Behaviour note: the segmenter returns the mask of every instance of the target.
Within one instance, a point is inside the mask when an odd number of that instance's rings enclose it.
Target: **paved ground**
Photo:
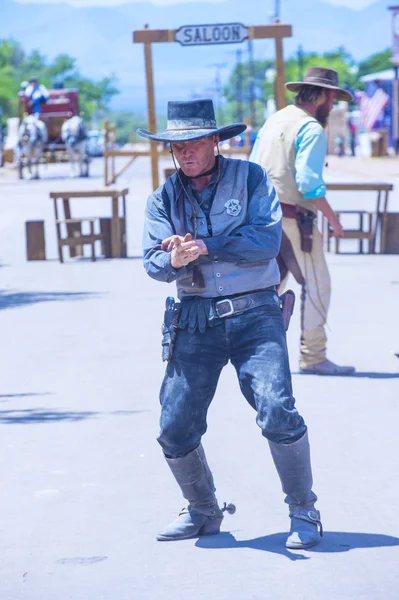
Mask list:
[[[128,173],[129,260],[57,262],[52,208],[47,193],[53,189],[101,186],[101,163],[94,163],[90,181],[66,180],[67,165],[51,166],[40,181],[17,181],[13,172],[0,171],[0,314],[2,378],[0,392],[0,421],[2,492],[0,496],[0,596],[1,600],[179,600],[235,600],[338,599],[397,600],[399,583],[399,527],[397,513],[399,459],[397,436],[399,389],[399,337],[397,313],[399,298],[399,262],[396,256],[329,255],[334,291],[329,326],[329,348],[331,359],[357,365],[357,375],[349,378],[323,378],[297,375],[298,314],[288,334],[296,401],[310,428],[315,484],[326,532],[322,543],[310,552],[287,551],[282,543],[288,526],[287,511],[266,443],[257,429],[252,411],[242,399],[232,369],[225,370],[209,416],[209,429],[204,442],[221,500],[236,502],[237,515],[225,519],[221,536],[171,544],[155,542],[155,533],[184,505],[155,441],[158,425],[158,390],[164,367],[160,360],[160,323],[164,297],[174,289],[148,279],[139,259],[144,199],[150,188],[148,164],[143,160]],[[48,262],[26,263],[24,253],[24,220],[45,218]],[[330,162],[329,179],[364,177],[358,162]],[[109,214],[107,204],[95,206],[89,202],[78,209],[87,214]],[[398,202],[398,185],[392,206]]]

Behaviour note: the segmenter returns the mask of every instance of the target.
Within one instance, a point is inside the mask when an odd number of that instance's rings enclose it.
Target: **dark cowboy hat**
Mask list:
[[[164,142],[183,142],[218,135],[221,142],[244,132],[247,126],[243,123],[239,123],[217,128],[213,103],[211,99],[198,99],[200,100],[182,101],[172,101],[168,102],[167,127],[166,131],[155,133],[142,129],[138,129],[137,132],[141,136],[152,140]]]
[[[289,82],[284,85],[290,91],[295,92],[299,92],[300,88],[305,85],[310,85],[334,90],[337,92],[336,97],[339,100],[350,101],[354,98],[349,92],[338,86],[338,75],[336,71],[331,69],[320,67],[312,67],[307,70],[303,79],[301,82]]]

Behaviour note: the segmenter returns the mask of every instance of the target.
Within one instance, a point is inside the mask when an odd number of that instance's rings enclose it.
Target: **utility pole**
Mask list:
[[[275,0],[275,11],[274,18],[280,20],[280,0]]]
[[[242,123],[243,119],[243,88],[242,65],[242,50],[238,49],[236,52],[236,62],[237,60],[236,69],[236,75],[237,79],[236,86],[236,96],[237,108],[236,112],[237,116],[237,121]]]
[[[394,142],[395,152],[397,156],[399,153],[399,72],[399,7],[397,6],[387,7],[391,12],[391,29],[392,33],[391,52],[392,56],[390,60],[393,64],[395,76],[392,85],[392,135]]]
[[[299,44],[297,52],[298,72],[299,80],[303,80],[304,60],[304,56],[303,49],[301,44]]]
[[[249,83],[249,92],[250,114],[250,123],[253,131],[256,127],[256,117],[255,94],[255,72],[254,65],[253,48],[253,44],[252,40],[248,39],[248,51]]]
[[[207,66],[216,68],[214,83],[214,87],[213,89],[215,93],[216,115],[217,121],[219,125],[223,124],[222,103],[223,90],[221,76],[221,69],[226,68],[228,63],[215,63]]]

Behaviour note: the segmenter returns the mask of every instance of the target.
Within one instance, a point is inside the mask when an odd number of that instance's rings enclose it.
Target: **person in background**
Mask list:
[[[357,128],[355,123],[353,117],[348,118],[348,125],[349,135],[351,154],[354,157],[356,154],[356,140]]]
[[[36,76],[32,76],[29,80],[29,84],[25,90],[25,97],[29,99],[29,104],[32,108],[33,115],[34,114],[40,115],[41,110],[41,106],[48,100],[49,93],[46,87],[42,84],[40,84],[38,79]]]
[[[327,358],[327,339],[325,329],[330,300],[330,277],[323,249],[323,239],[316,222],[317,211],[321,212],[328,222],[334,236],[343,237],[343,228],[326,198],[326,188],[322,173],[327,151],[326,137],[324,130],[335,100],[351,101],[352,95],[338,86],[338,74],[332,69],[314,67],[307,70],[303,81],[286,83],[286,89],[296,92],[295,103],[280,110],[267,119],[259,134],[250,159],[265,168],[275,188],[282,206],[283,218],[283,232],[281,248],[278,258],[282,281],[279,292],[283,289],[290,271],[302,287],[301,308],[300,372],[304,374],[333,375],[350,375],[355,369],[351,366],[339,366]]]

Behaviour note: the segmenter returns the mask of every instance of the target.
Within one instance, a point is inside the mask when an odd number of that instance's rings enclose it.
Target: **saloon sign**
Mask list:
[[[240,43],[248,38],[248,28],[240,23],[226,23],[224,24],[190,25],[180,27],[175,33],[175,40],[184,46],[201,45]]]

